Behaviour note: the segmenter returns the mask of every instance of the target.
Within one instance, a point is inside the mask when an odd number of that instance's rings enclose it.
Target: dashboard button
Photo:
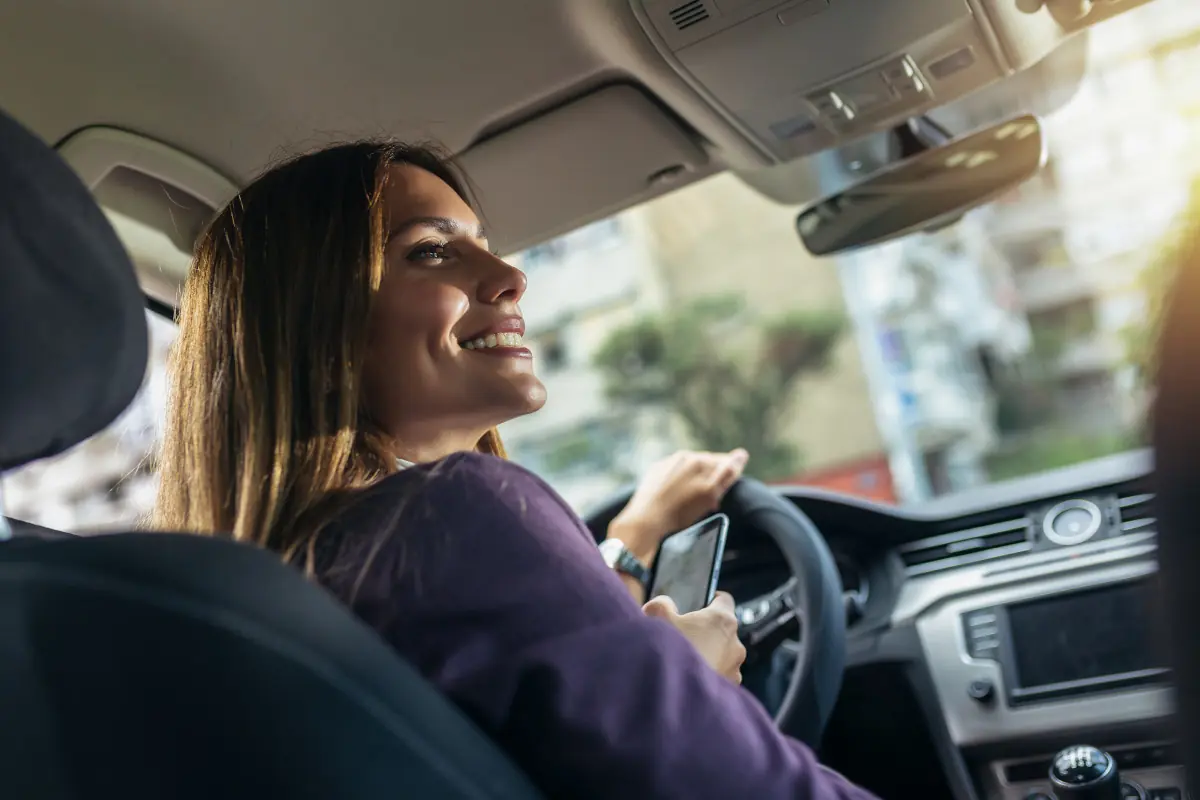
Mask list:
[[[995,698],[995,686],[990,680],[982,679],[971,681],[967,690],[969,696],[974,700],[982,704],[990,703]]]
[[[1000,642],[998,618],[995,609],[980,609],[964,615],[963,624],[968,656],[978,659],[995,660]]]

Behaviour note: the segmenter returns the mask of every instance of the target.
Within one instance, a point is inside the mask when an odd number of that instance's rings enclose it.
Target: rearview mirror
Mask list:
[[[894,239],[919,230],[935,229],[954,222],[966,212],[1001,195],[1037,174],[1047,159],[1042,127],[1036,115],[1024,115],[925,151],[875,173],[847,189],[808,206],[797,217],[797,229],[806,248],[815,256],[836,254]]]

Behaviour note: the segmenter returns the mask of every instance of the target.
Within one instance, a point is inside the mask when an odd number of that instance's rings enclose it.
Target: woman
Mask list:
[[[744,652],[736,639],[731,599],[724,595],[710,608],[680,617],[668,602],[654,601],[643,611],[600,557],[584,525],[552,490],[530,473],[506,461],[495,426],[541,408],[546,394],[521,339],[525,276],[493,255],[459,181],[443,159],[423,148],[368,142],[335,147],[285,163],[261,177],[220,213],[202,239],[182,299],[156,527],[232,536],[276,550],[308,571],[348,604],[500,744],[549,795],[576,797],[859,797],[865,795],[819,765],[804,746],[781,735],[755,700],[735,684]],[[745,453],[679,455],[657,468],[610,530],[636,557],[649,558],[663,535],[711,509],[745,464]]]

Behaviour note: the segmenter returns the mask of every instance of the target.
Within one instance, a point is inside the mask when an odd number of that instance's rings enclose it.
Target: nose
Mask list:
[[[490,253],[486,253],[483,257],[486,261],[484,272],[479,285],[478,299],[489,304],[495,304],[504,301],[515,303],[519,302],[527,287],[527,279],[525,273]]]

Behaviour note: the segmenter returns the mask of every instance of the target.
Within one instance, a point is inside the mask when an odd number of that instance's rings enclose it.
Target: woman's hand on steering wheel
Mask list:
[[[607,535],[620,541],[647,566],[651,564],[663,539],[669,534],[687,527],[706,514],[715,512],[727,491],[741,476],[748,459],[748,452],[741,448],[725,453],[679,451],[655,464],[645,473],[628,503],[608,526]]]

